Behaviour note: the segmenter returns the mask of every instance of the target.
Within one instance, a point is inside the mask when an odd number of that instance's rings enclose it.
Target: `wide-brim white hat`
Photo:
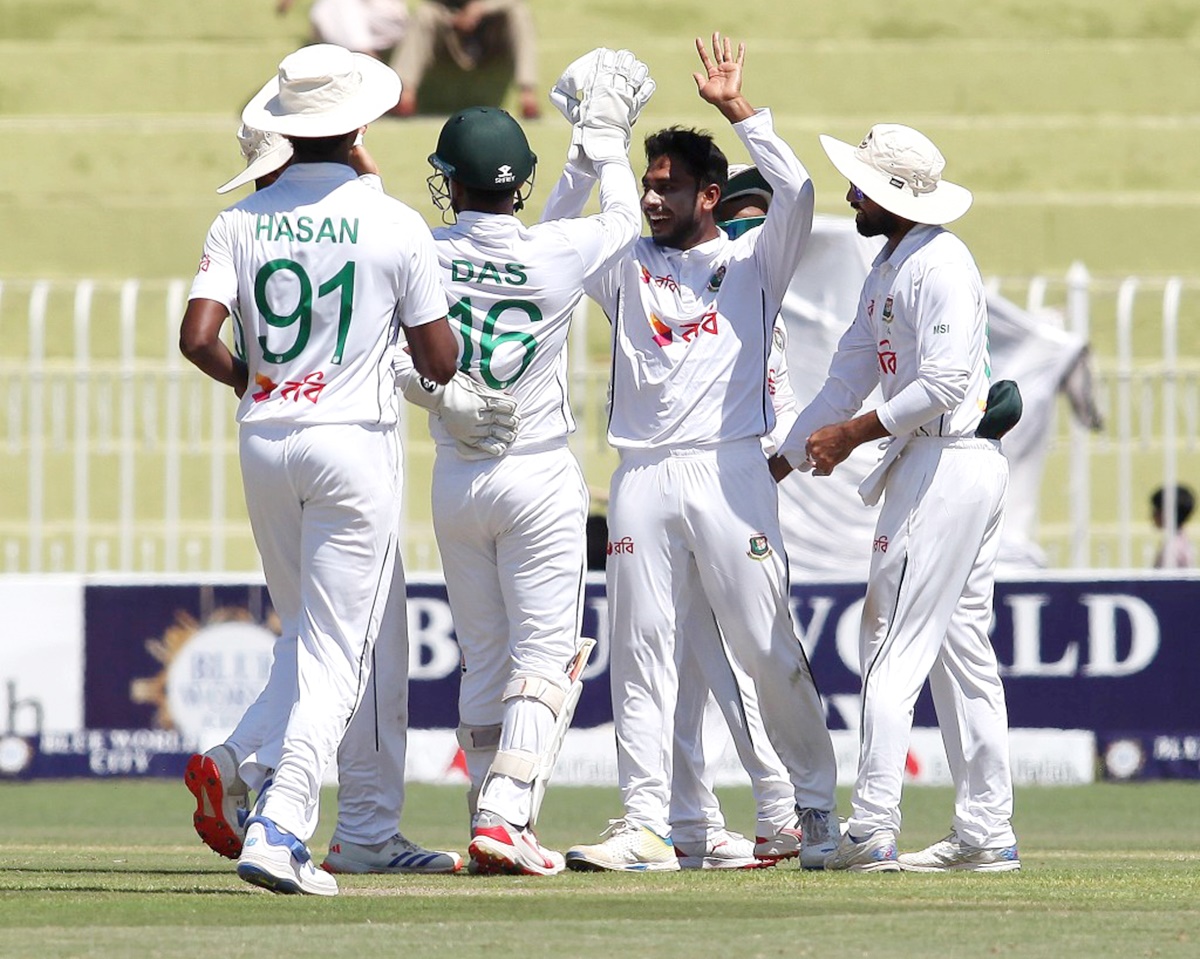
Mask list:
[[[946,162],[937,147],[919,131],[903,125],[887,123],[873,126],[861,143],[855,146],[826,135],[820,135],[821,145],[837,170],[875,203],[897,216],[917,223],[939,225],[953,221],[967,212],[973,200],[970,190],[940,177]]]
[[[292,144],[282,135],[255,129],[242,124],[237,135],[246,167],[242,172],[216,189],[219,194],[227,193],[247,183],[274,172],[282,167],[291,159],[293,152]]]
[[[242,121],[246,126],[294,137],[317,138],[341,135],[371,123],[397,104],[401,91],[401,81],[393,69],[375,58],[332,44],[312,44],[290,54],[280,62],[277,75],[266,83],[243,110]]]

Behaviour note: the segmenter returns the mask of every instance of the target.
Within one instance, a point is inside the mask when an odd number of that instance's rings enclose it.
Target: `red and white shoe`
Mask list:
[[[529,828],[518,828],[496,814],[488,811],[481,811],[473,818],[472,839],[468,849],[471,861],[470,873],[475,874],[554,875],[564,870],[564,860],[561,854],[543,847]]]
[[[712,831],[705,841],[692,843],[676,840],[674,845],[680,869],[751,869],[769,867],[775,864],[774,860],[756,857],[755,844],[745,837],[733,831],[722,829]]]
[[[245,823],[249,815],[248,786],[239,776],[236,762],[231,750],[222,743],[204,753],[191,756],[185,768],[184,783],[197,800],[197,808],[193,818],[194,828],[201,839],[210,849],[227,858],[238,859],[242,851],[245,832]]]

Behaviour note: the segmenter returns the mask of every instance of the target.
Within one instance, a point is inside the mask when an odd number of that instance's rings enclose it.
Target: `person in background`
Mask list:
[[[1156,555],[1154,563],[1154,568],[1181,569],[1195,566],[1195,556],[1193,547],[1184,527],[1195,509],[1195,496],[1192,490],[1184,485],[1177,485],[1175,489],[1175,514],[1174,535],[1168,540],[1164,540]],[[1163,486],[1153,492],[1150,499],[1153,521],[1156,529],[1164,530],[1164,507],[1167,491]]]
[[[537,90],[536,36],[532,16],[524,0],[423,0],[415,10],[393,61],[404,87],[395,115],[406,117],[417,113],[419,89],[429,67],[440,50],[444,51],[461,70],[471,71],[499,52],[507,52],[513,60],[520,116],[526,120],[539,118],[541,111]]]
[[[315,0],[309,13],[315,41],[339,45],[356,52],[384,59],[399,46],[409,24],[409,14],[406,0]],[[276,9],[280,15],[287,14],[296,0],[277,0]]]

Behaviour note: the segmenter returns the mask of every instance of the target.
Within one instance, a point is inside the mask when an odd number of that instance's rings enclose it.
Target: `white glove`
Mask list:
[[[549,94],[550,101],[572,125],[578,122],[580,101],[602,54],[613,52],[605,48],[598,48],[574,60],[564,71]]]
[[[409,368],[397,370],[397,383],[407,400],[437,415],[456,444],[460,455],[468,459],[480,459],[504,455],[515,439],[520,421],[515,401],[511,396],[478,383],[460,371],[445,385],[434,384]]]
[[[578,141],[581,152],[593,161],[627,158],[632,126],[655,90],[655,83],[649,75],[648,68],[629,51],[601,49],[592,75],[579,106]]]

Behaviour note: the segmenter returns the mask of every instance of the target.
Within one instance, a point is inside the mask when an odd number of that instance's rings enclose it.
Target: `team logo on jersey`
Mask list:
[[[611,555],[633,554],[634,550],[634,543],[631,537],[626,536],[616,541],[610,541],[607,543],[606,554]]]
[[[881,317],[882,321],[886,323],[892,322],[893,318],[893,309],[894,297],[890,295],[886,297]]]
[[[786,334],[783,326],[777,324],[773,327],[772,334],[772,342],[775,349],[782,353],[786,348]]]
[[[198,272],[207,272],[211,263],[211,257],[206,253],[204,253],[201,258],[198,265]]]
[[[285,382],[280,394],[283,399],[291,399],[295,402],[300,402],[301,398],[316,404],[322,391],[329,384],[323,383],[323,372],[317,371],[307,375],[301,380],[290,380]]]
[[[648,285],[652,280],[652,276],[646,265],[640,265],[640,276],[641,282]]]
[[[711,292],[716,292],[721,286],[726,274],[726,265],[721,265],[710,278],[707,285],[707,290]]]
[[[262,374],[256,374],[255,379],[255,384],[259,387],[259,391],[252,394],[252,400],[257,403],[270,398],[271,393],[277,388],[277,384]]]
[[[772,555],[772,551],[767,536],[763,534],[757,534],[749,537],[749,548],[747,555],[753,559],[762,561]]]
[[[673,341],[673,334],[670,328],[656,314],[651,313],[649,317],[649,324],[654,332],[653,341],[661,347],[664,347]]]
[[[878,351],[878,356],[881,373],[889,374],[896,374],[897,370],[897,355],[895,351],[891,349],[890,340],[885,339],[880,341]]]

